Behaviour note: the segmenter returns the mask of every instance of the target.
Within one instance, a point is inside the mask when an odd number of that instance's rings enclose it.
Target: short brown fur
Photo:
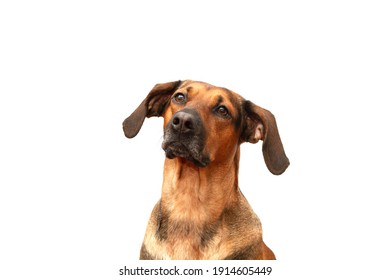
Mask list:
[[[186,81],[178,81],[156,85],[132,115],[124,121],[123,126],[126,136],[131,138],[137,135],[145,117],[160,116],[164,117],[164,140],[162,146],[166,153],[161,198],[154,208],[148,223],[139,259],[275,259],[275,255],[265,244],[262,238],[262,228],[261,223],[238,187],[238,174],[240,155],[240,144],[244,142],[255,143],[262,139],[264,159],[269,170],[276,175],[283,173],[289,164],[282,145],[274,116],[268,111],[246,100],[239,95],[227,89],[213,86],[202,82]]]

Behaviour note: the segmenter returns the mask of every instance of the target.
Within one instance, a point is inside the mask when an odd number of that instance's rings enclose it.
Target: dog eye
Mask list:
[[[183,93],[178,93],[174,95],[173,98],[173,99],[176,103],[181,104],[185,103],[187,98],[186,97]]]
[[[219,106],[216,111],[217,111],[218,114],[224,117],[228,117],[229,116],[229,112],[225,106]]]

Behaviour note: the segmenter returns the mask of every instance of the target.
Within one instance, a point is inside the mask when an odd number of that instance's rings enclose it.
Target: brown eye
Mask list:
[[[217,111],[218,114],[224,117],[228,117],[229,115],[229,113],[226,107],[224,106],[219,106],[216,111]]]
[[[186,101],[186,96],[182,93],[178,93],[174,95],[173,99],[176,103],[181,104],[185,103]]]

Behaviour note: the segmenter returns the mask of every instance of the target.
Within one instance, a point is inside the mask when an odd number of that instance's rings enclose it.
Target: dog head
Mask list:
[[[276,175],[282,174],[289,165],[289,161],[285,154],[274,116],[269,111],[258,106],[227,89],[210,85],[205,83],[186,80],[159,84],[154,87],[139,106],[123,123],[123,127],[126,137],[131,138],[137,135],[144,121],[145,117],[160,116],[164,117],[164,139],[162,145],[168,159],[177,157],[182,158],[200,167],[205,167],[212,163],[224,162],[234,157],[240,144],[244,142],[257,143],[259,139],[263,141],[263,154],[265,162],[270,172]]]

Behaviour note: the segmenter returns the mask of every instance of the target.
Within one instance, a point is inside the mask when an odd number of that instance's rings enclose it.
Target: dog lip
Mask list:
[[[185,159],[191,162],[200,167],[206,167],[210,161],[207,157],[204,157],[198,153],[191,152],[191,151],[184,143],[177,141],[164,142],[162,143],[162,147],[165,152],[167,158],[172,159],[176,157],[184,158]]]

